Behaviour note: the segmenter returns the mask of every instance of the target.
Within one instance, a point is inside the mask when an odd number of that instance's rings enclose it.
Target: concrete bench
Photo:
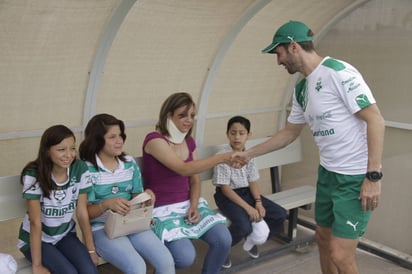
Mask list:
[[[313,186],[306,185],[279,192],[270,194],[264,196],[267,198],[278,204],[287,210],[288,210],[288,229],[284,239],[288,241],[292,241],[296,238],[297,234],[298,216],[298,209],[301,208],[306,209],[306,210],[311,208],[311,204],[315,202],[316,190]]]
[[[266,154],[256,158],[256,163],[259,170],[270,169],[272,192],[274,193],[265,196],[288,210],[288,229],[283,238],[286,242],[295,243],[298,219],[298,208],[308,209],[315,200],[315,188],[312,186],[302,186],[295,188],[281,191],[279,175],[279,167],[286,164],[295,163],[301,161],[301,154],[300,141],[298,140],[288,146],[280,150]],[[20,175],[10,176],[0,177],[0,224],[6,221],[23,217],[26,211],[26,201],[22,199],[21,192]],[[211,146],[199,146],[198,149],[199,158],[207,157],[215,154],[221,149],[223,145],[215,145]],[[31,264],[25,258],[17,257],[18,267],[18,274],[24,274],[31,273]],[[200,174],[201,180],[206,181],[211,179],[213,175],[212,169]],[[262,142],[268,138],[261,138],[248,141],[247,146],[249,147]],[[137,156],[136,160],[141,166],[141,158]],[[13,243],[17,242],[17,238],[13,239]],[[106,263],[102,259],[100,264]],[[0,252],[8,253],[1,249]],[[236,269],[232,267],[232,272]]]
[[[22,218],[26,211],[26,203],[22,196],[22,186],[20,183],[20,175],[0,177],[0,223],[2,226],[10,222],[14,223],[12,219]],[[14,254],[12,254],[15,258],[18,265],[18,274],[28,274],[32,273],[31,268],[31,264],[28,260],[23,257],[19,257]],[[11,240],[10,239],[10,244],[14,244],[14,249],[14,253],[18,253],[16,245],[17,245],[18,226],[14,227],[15,231],[16,238]],[[9,250],[13,250],[10,246],[8,250],[2,249],[7,247],[2,246],[0,252],[4,253],[8,253]],[[1,228],[5,231],[7,229]]]

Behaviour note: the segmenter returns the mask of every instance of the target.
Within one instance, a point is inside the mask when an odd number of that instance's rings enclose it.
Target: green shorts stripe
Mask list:
[[[315,218],[316,222],[319,226],[331,228],[334,236],[342,238],[355,239],[363,235],[365,232],[369,219],[371,215],[371,211],[363,211],[361,205],[361,201],[359,200],[360,190],[365,177],[365,174],[357,175],[344,175],[328,171],[324,167],[319,166],[316,198],[315,207]]]

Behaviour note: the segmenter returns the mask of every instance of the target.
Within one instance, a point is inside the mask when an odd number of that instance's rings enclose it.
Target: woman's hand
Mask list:
[[[244,152],[236,152],[231,155],[230,163],[227,164],[234,168],[241,168],[249,162],[251,158],[250,157],[246,151],[242,151]]]
[[[190,207],[188,211],[187,220],[191,223],[196,223],[200,221],[200,215],[197,207]]]

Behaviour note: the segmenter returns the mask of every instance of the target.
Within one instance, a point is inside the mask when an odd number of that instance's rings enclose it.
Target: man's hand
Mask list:
[[[370,182],[366,177],[362,185],[359,199],[361,200],[362,206],[362,210],[366,211],[370,210],[372,211],[378,207],[381,191],[381,183],[380,181],[376,182]]]

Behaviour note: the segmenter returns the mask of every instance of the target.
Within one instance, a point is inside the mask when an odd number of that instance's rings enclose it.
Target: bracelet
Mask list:
[[[88,252],[89,254],[93,254],[96,253],[95,250],[89,250]]]

